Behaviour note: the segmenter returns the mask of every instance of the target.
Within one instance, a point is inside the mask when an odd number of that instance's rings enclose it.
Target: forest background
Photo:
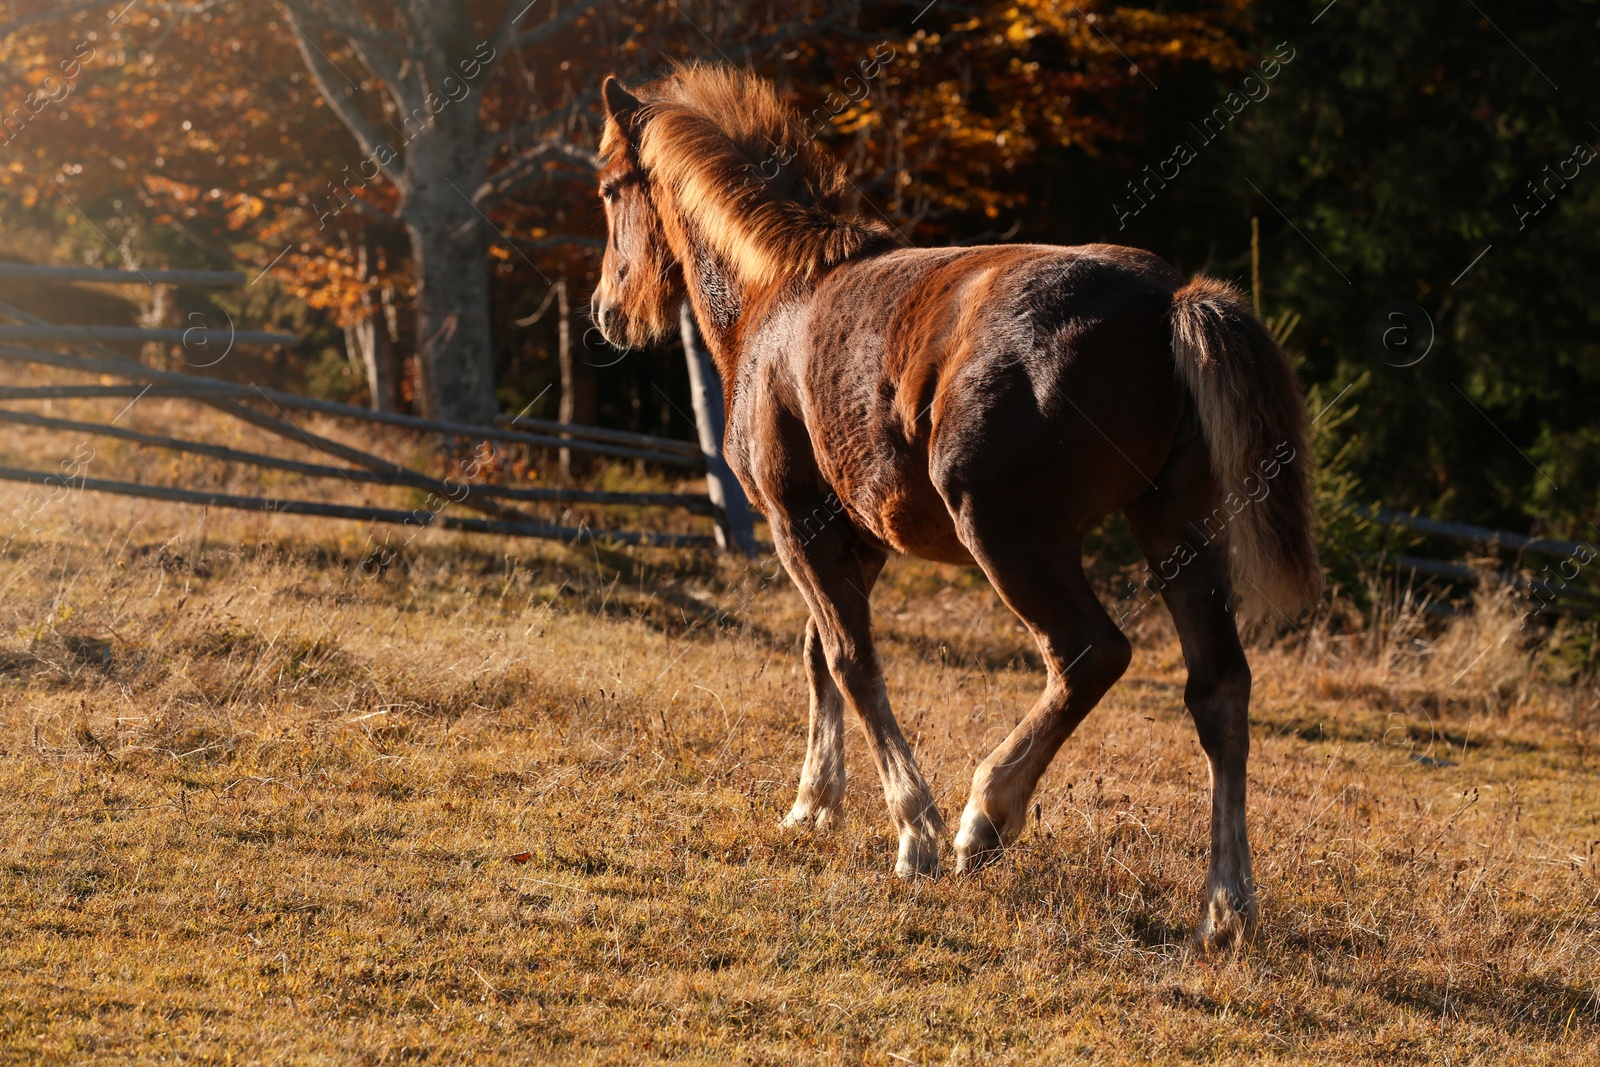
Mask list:
[[[605,349],[585,315],[604,234],[593,181],[601,76],[641,82],[686,59],[731,62],[773,78],[849,168],[862,212],[885,216],[916,244],[1109,241],[1152,249],[1186,272],[1205,270],[1255,289],[1262,313],[1282,327],[1315,403],[1339,402],[1339,464],[1367,500],[1491,526],[1587,539],[1600,515],[1600,350],[1597,346],[1600,72],[1593,62],[1598,5],[1570,0],[1532,6],[1460,0],[1384,3],[1212,0],[1134,6],[1025,0],[1002,3],[667,0],[234,0],[80,3],[0,4],[0,257],[110,267],[236,269],[255,281],[230,295],[152,287],[144,300],[50,309],[50,294],[13,284],[9,303],[31,303],[53,318],[174,325],[233,322],[301,333],[302,346],[258,357],[239,352],[206,372],[402,410],[481,420],[511,411],[690,439],[687,373],[679,350],[625,354]]]

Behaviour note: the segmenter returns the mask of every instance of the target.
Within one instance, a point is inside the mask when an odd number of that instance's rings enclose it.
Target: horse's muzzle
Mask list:
[[[615,306],[603,301],[597,291],[591,299],[590,312],[591,319],[605,341],[615,347],[627,347],[622,341],[623,332],[619,314]]]

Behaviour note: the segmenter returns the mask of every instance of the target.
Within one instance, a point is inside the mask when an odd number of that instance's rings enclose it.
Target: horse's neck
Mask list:
[[[739,276],[733,267],[714,251],[706,235],[707,220],[686,214],[676,228],[683,246],[674,250],[683,266],[684,278],[696,319],[722,378],[725,394],[731,397],[739,362],[743,338],[768,301],[765,288]]]
[[[689,297],[692,310],[706,348],[711,355],[722,383],[724,397],[733,398],[742,353],[746,312],[742,307],[729,313],[725,305],[718,302],[716,295],[697,283],[691,276],[688,281]]]

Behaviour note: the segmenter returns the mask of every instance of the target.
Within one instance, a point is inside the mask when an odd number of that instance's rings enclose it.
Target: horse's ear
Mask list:
[[[615,76],[607,76],[603,85],[603,96],[607,115],[621,126],[628,126],[643,102],[627,90]]]

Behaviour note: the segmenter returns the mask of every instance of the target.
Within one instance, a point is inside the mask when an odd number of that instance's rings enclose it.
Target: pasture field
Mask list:
[[[1184,950],[1206,866],[1207,774],[1181,701],[1185,670],[1162,608],[1136,620],[1134,666],[1056,759],[1021,844],[978,876],[902,882],[891,876],[895,846],[864,744],[852,725],[848,819],[830,833],[782,831],[804,747],[803,604],[781,574],[710,556],[425,533],[378,579],[357,572],[369,531],[354,524],[204,511],[69,492],[35,509],[0,559],[0,1050],[5,1062],[1001,1064],[1231,1062],[1600,1063],[1600,780],[1594,683],[1551,684],[1516,645],[1514,624],[1488,613],[1450,629],[1256,642],[1251,814],[1263,927],[1247,954],[1203,959]],[[894,559],[876,597],[879,642],[897,712],[952,824],[977,762],[1020,717],[1043,683],[1030,641],[974,572]],[[71,442],[7,431],[4,463],[41,467]],[[103,447],[91,474],[114,477],[149,459]],[[154,472],[197,482],[208,468],[184,459]],[[27,486],[2,485],[0,512],[26,507]]]

